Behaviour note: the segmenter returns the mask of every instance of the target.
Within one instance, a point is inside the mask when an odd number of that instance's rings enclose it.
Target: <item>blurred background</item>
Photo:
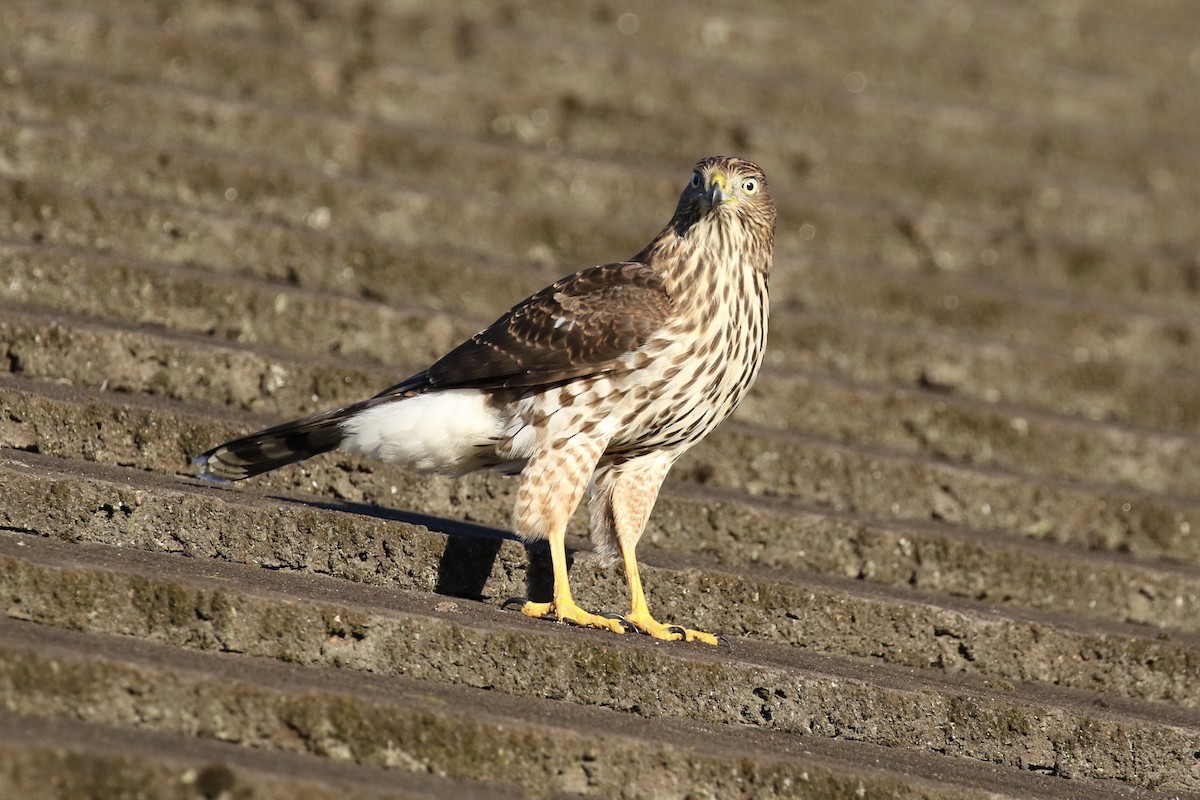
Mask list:
[[[414,796],[574,793],[601,796],[789,796],[801,774],[821,778],[809,796],[839,797],[861,785],[890,796],[1055,796],[1068,776],[1074,797],[1199,789],[1200,621],[1200,159],[1200,18],[1191,2],[772,2],[722,3],[122,0],[7,0],[0,9],[0,597],[0,731],[0,785],[24,797],[47,776],[91,792],[99,772],[130,776],[130,784],[215,798],[245,784],[265,796],[298,779],[314,797],[391,791],[386,769],[404,769]],[[644,541],[651,604],[666,617],[736,637],[733,654],[601,638],[502,615],[498,602],[526,587],[525,554],[506,538],[512,481],[489,475],[454,483],[334,455],[235,489],[200,488],[188,475],[191,456],[246,429],[369,396],[418,369],[560,274],[633,255],[666,223],[695,160],[712,154],[741,154],[764,167],[779,209],[768,364],[739,414],[677,466]],[[593,567],[581,538],[573,578],[584,606],[625,607],[622,577]],[[389,717],[356,727],[328,710],[336,704]],[[217,712],[231,684],[256,703]],[[45,683],[52,661],[76,671],[71,683]],[[658,784],[637,777],[646,763],[669,764]],[[469,728],[480,742],[475,761],[458,757]]]

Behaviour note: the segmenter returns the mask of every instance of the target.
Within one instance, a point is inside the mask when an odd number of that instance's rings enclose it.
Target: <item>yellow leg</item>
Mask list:
[[[590,476],[605,446],[605,441],[580,438],[562,439],[546,450],[530,459],[522,473],[514,516],[516,531],[527,538],[547,538],[550,548],[554,578],[553,599],[550,603],[522,602],[521,611],[527,616],[537,618],[555,617],[560,622],[624,633],[626,628],[619,619],[611,619],[584,611],[574,602],[569,585],[565,546],[565,534],[567,523],[583,495]]]
[[[593,540],[603,547],[617,546],[623,558],[631,601],[631,610],[624,620],[633,628],[657,639],[697,641],[712,645],[729,644],[724,638],[713,634],[657,621],[650,613],[645,596],[635,551],[656,500],[661,485],[678,454],[669,452],[651,454],[614,465],[598,474],[594,481],[595,490],[590,501]]]
[[[649,610],[644,593],[635,554],[634,547],[622,547],[622,551],[631,599],[631,610],[625,620],[638,630],[655,638],[666,640],[675,640],[698,641],[715,646],[724,643],[723,638],[713,634],[660,622],[654,619]]]
[[[565,535],[559,534],[549,538],[554,580],[554,599],[548,603],[525,602],[520,610],[524,615],[536,618],[544,618],[554,615],[560,623],[568,623],[582,627],[600,628],[618,633],[625,633],[625,626],[617,619],[611,619],[584,611],[574,601],[570,590],[566,563],[565,544]]]

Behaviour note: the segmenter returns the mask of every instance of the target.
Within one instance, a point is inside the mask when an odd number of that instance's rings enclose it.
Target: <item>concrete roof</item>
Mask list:
[[[1181,797],[1200,790],[1200,162],[1200,18],[1185,0],[1112,4],[589,3],[301,2],[7,0],[0,12],[0,626],[0,797],[713,797]],[[229,488],[196,481],[189,458],[254,427],[365,397],[397,382],[560,274],[632,255],[664,224],[696,158],[734,152],[764,165],[780,210],[768,360],[755,391],[732,420],[676,466],[640,548],[651,605],[661,617],[730,635],[728,651],[566,628],[501,610],[507,596],[546,591],[545,564],[506,533],[514,481],[492,474],[451,481],[335,454]],[[574,593],[586,608],[625,610],[624,578],[591,560],[581,514],[574,524]]]

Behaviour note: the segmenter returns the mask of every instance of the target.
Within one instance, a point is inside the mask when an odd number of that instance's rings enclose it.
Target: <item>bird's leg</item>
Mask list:
[[[553,570],[553,600],[548,603],[523,602],[520,610],[524,615],[537,618],[556,617],[559,622],[623,633],[626,628],[619,619],[611,619],[584,611],[575,602],[570,591],[565,548],[566,525],[582,496],[592,471],[604,447],[603,442],[586,441],[568,444],[563,442],[530,460],[523,471],[518,493],[515,517],[516,531],[527,538],[547,538],[549,544]]]
[[[635,550],[657,498],[660,487],[675,459],[675,454],[654,454],[611,467],[598,477],[592,501],[593,537],[601,541],[616,539],[623,559],[631,598],[631,610],[624,620],[636,629],[657,639],[698,641],[713,645],[721,644],[723,639],[713,634],[657,621],[650,613],[644,592]]]
[[[553,616],[560,622],[568,623],[583,627],[599,628],[621,633],[625,632],[625,626],[617,619],[611,619],[585,611],[575,603],[569,585],[565,548],[565,529],[556,535],[550,535],[549,541],[554,579],[554,591],[553,600],[548,603],[526,602],[520,609],[524,615],[537,618]]]
[[[695,630],[655,620],[649,610],[642,585],[634,546],[625,547],[622,542],[622,552],[631,599],[631,611],[625,618],[628,623],[638,630],[658,639],[696,641],[703,642],[714,646],[722,643],[721,637],[707,632]]]

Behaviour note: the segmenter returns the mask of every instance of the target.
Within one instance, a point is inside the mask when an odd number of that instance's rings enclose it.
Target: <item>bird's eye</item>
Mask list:
[[[757,179],[753,178],[748,178],[742,182],[742,190],[747,194],[751,195],[756,193],[759,187],[759,183]]]
[[[702,183],[702,176],[698,171],[693,173],[690,183],[691,188],[699,188]]]

